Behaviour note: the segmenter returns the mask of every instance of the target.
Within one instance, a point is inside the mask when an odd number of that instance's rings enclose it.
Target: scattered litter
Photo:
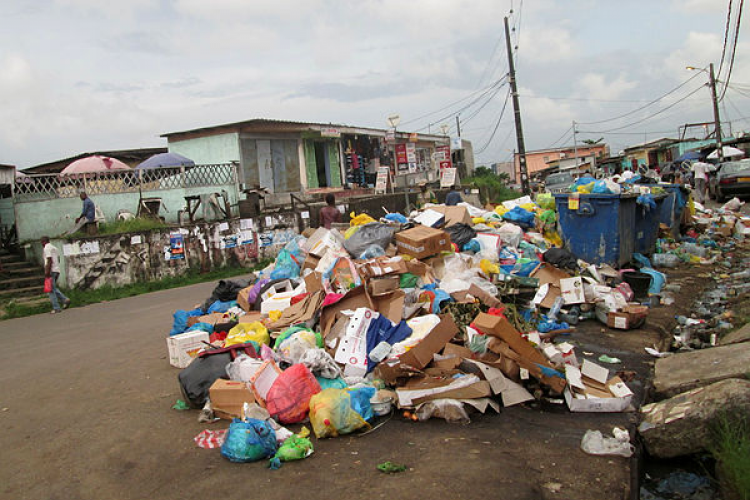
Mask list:
[[[388,474],[393,473],[398,473],[406,471],[407,467],[403,465],[392,462],[388,461],[377,465],[377,469],[381,472]]]
[[[630,437],[628,432],[622,429],[615,427],[613,430],[613,437],[604,436],[599,430],[587,430],[582,439],[581,446],[584,452],[594,455],[610,455],[626,457],[630,457],[635,452],[633,445],[630,444]]]

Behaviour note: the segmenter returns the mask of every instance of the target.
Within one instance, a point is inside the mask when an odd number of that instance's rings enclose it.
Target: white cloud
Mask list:
[[[620,75],[615,79],[608,81],[606,75],[598,73],[587,73],[580,79],[580,83],[586,91],[582,94],[592,99],[604,100],[605,99],[612,100],[620,98],[626,92],[636,87],[637,83],[633,81],[628,81],[624,75]]]

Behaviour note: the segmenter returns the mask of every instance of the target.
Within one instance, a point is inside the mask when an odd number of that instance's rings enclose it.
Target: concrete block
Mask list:
[[[711,426],[716,417],[727,411],[741,411],[747,414],[750,410],[750,381],[743,379],[729,379],[688,391],[666,400],[641,407],[642,422],[639,426],[639,432],[649,453],[655,457],[667,458],[691,454],[706,450],[711,441]]]
[[[736,330],[729,333],[721,338],[719,342],[720,345],[726,345],[750,341],[750,322],[742,327]]]
[[[654,386],[657,396],[664,398],[670,397],[694,388],[708,385],[729,378],[743,378],[750,370],[750,343],[740,343],[677,354],[656,361],[655,368]]]

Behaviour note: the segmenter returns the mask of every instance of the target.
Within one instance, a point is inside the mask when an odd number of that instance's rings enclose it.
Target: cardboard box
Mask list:
[[[282,316],[276,321],[268,325],[269,329],[278,331],[300,323],[304,323],[312,319],[320,308],[325,298],[325,292],[319,290],[308,295],[298,302],[282,310]]]
[[[374,297],[387,295],[399,289],[400,279],[398,275],[394,276],[390,276],[379,278],[374,278],[369,281],[369,292]]]
[[[265,404],[265,399],[271,387],[281,373],[281,371],[273,360],[266,360],[251,378],[250,382],[256,401],[263,405]]]
[[[206,346],[205,342],[209,342],[209,333],[202,331],[192,331],[169,337],[166,340],[168,348],[168,353],[170,365],[179,368],[186,368],[192,361]]]
[[[562,279],[559,281],[561,294],[566,305],[575,304],[579,304],[585,302],[583,283],[581,276],[577,277]]]
[[[602,398],[574,395],[571,391],[570,387],[566,387],[564,391],[564,396],[567,404],[571,412],[624,412],[630,405],[632,400],[632,396],[622,397],[621,398],[615,397]]]
[[[345,310],[355,310],[362,307],[376,309],[371,298],[366,292],[366,288],[362,285],[349,291],[338,301],[323,308],[321,312],[320,325],[320,331],[324,338],[328,335],[336,319],[338,313]]]
[[[491,295],[475,284],[471,284],[468,290],[452,293],[451,295],[458,303],[470,303],[475,301],[474,299],[493,308],[499,307],[503,305],[501,301],[495,297]]]
[[[396,390],[400,407],[410,407],[432,399],[444,398],[461,399],[470,399],[491,396],[491,390],[488,383],[479,379],[476,375],[468,375],[458,378],[447,377],[439,379],[432,377],[410,379],[403,387]]]
[[[245,402],[250,403],[256,402],[255,395],[245,382],[226,380],[220,378],[213,383],[209,390],[209,397],[216,416],[220,418],[230,420],[234,418],[242,418],[243,414],[243,406]]]
[[[400,322],[404,316],[405,293],[402,289],[398,289],[390,294],[370,298],[374,309],[394,323]]]
[[[464,223],[462,224],[472,225],[472,220],[468,211],[465,206],[433,206],[431,209],[444,215],[445,219],[444,227],[448,227],[458,223]]]
[[[358,265],[357,270],[361,277],[366,279],[391,275],[403,274],[407,272],[407,264],[401,256],[390,257],[383,256],[366,261]]]
[[[237,320],[238,323],[252,323],[257,321],[261,321],[262,317],[262,313],[259,311],[252,311],[248,313],[238,317]]]
[[[422,226],[418,226],[395,234],[395,239],[399,252],[410,255],[418,259],[434,255],[442,251],[449,251],[451,248],[451,243],[450,236],[444,231]]]
[[[224,322],[224,313],[212,313],[210,314],[201,316],[196,318],[196,320],[193,324],[202,322],[207,323],[211,325],[215,325],[218,323]],[[189,321],[189,326],[192,326]]]
[[[250,304],[248,301],[248,297],[254,286],[250,286],[243,289],[238,292],[237,299],[238,304],[244,311],[248,312],[252,310],[255,304]]]
[[[440,315],[441,321],[430,332],[427,336],[423,339],[414,347],[402,355],[400,359],[402,363],[420,369],[426,367],[433,359],[433,355],[441,351],[459,331],[458,328],[450,314]]]
[[[308,254],[300,270],[303,271],[306,269],[310,269],[315,270],[319,264],[321,259],[311,254]]]
[[[317,291],[323,290],[322,275],[315,271],[313,271],[308,274],[304,276],[304,279],[306,287],[306,291],[309,293],[313,293]]]
[[[429,284],[434,283],[435,280],[433,272],[432,267],[427,264],[415,259],[413,259],[405,263],[407,271],[408,272],[417,276],[421,279],[424,284]]]
[[[341,248],[343,245],[344,238],[337,230],[333,229],[329,230],[323,227],[319,227],[305,242],[305,248],[309,254],[318,257],[322,257],[328,250],[333,249]]]
[[[607,325],[611,328],[627,330],[641,327],[645,321],[649,311],[648,306],[633,305],[629,305],[619,312],[607,312]]]

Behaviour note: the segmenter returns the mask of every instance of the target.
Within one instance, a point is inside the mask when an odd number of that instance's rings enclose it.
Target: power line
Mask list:
[[[629,116],[638,112],[652,105],[668,96],[672,94],[684,86],[701,74],[697,71],[694,75],[682,83],[665,94],[649,102],[644,105],[633,110],[629,112],[612,118],[590,122],[579,122],[579,124],[588,125],[598,124],[617,120],[624,117]]]
[[[729,67],[722,92],[722,94],[718,101],[720,101],[723,99],[730,81],[736,53],[736,48],[738,40],[744,0],[740,0],[739,9],[735,26],[733,44],[730,61],[729,62]]]
[[[664,112],[681,103],[689,97],[703,89],[704,85],[702,85],[697,88],[682,98],[652,114],[636,121],[631,123],[610,129],[594,133],[606,133],[621,130],[638,124],[648,120]],[[600,122],[592,122],[587,124],[598,123],[602,123]]]
[[[568,136],[572,134],[571,133],[573,127],[572,126],[568,128],[567,128],[563,134],[562,136],[561,136],[549,146],[542,149],[551,149],[553,148],[559,143],[567,141]]]
[[[416,122],[445,110],[455,105],[465,101],[471,98],[475,95],[479,93],[485,93],[490,91],[494,88],[501,83],[505,76],[504,76],[499,79],[489,86],[481,89],[476,90],[472,92],[466,96],[443,107],[439,109],[410,120],[403,122],[402,125],[407,125],[407,124]],[[450,117],[451,115],[447,115]]]
[[[526,99],[544,99],[570,101],[594,102],[617,103],[635,103],[652,102],[645,99],[603,99],[580,97],[582,98],[570,97],[546,96],[519,94],[520,97],[524,97]],[[695,99],[699,101],[703,99]]]
[[[497,131],[506,109],[509,98],[511,94],[510,88],[506,94],[506,95],[502,109],[491,135],[487,141],[479,150],[476,154],[480,154],[486,150],[489,146]]]
[[[722,51],[718,73],[716,73],[720,75],[724,64],[726,50],[729,32],[730,30],[731,17],[732,7],[732,0],[729,0],[728,7],[727,17],[725,27],[725,31]]]

